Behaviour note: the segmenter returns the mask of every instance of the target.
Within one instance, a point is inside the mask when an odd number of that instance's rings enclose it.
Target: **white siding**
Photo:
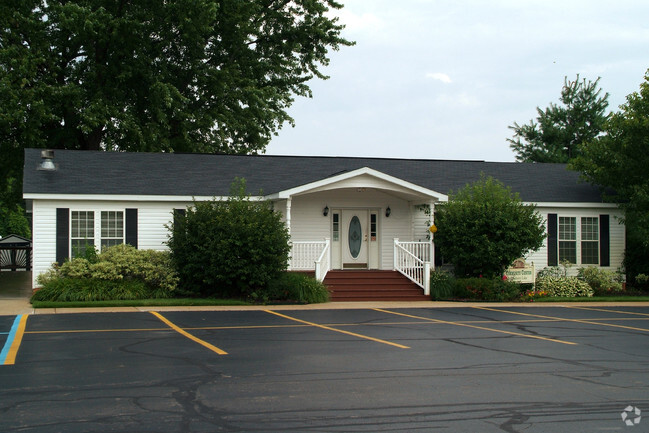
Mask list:
[[[165,244],[168,238],[168,231],[165,226],[173,220],[173,208],[185,208],[192,203],[113,201],[68,201],[34,200],[33,208],[33,287],[37,286],[36,279],[39,274],[48,270],[56,260],[56,208],[67,208],[71,211],[78,210],[85,210],[99,212],[107,210],[123,211],[127,208],[138,208],[138,248],[145,249],[163,250],[167,248]],[[99,218],[96,213],[95,218]]]
[[[420,242],[424,242],[428,241],[430,237],[430,233],[428,230],[432,221],[432,216],[426,214],[425,209],[420,205],[412,205],[412,241]]]
[[[34,201],[33,206],[33,218],[32,241],[33,249],[32,253],[33,267],[33,287],[37,287],[36,282],[37,276],[49,269],[56,260],[56,207],[62,207],[56,205],[56,202],[46,201]]]

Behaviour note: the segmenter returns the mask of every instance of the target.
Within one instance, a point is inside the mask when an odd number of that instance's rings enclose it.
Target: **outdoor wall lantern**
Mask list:
[[[390,216],[391,214],[391,208],[388,206],[386,209],[386,210],[385,214],[386,218]]]
[[[328,206],[325,206],[323,210],[323,216],[328,216],[329,210]]]

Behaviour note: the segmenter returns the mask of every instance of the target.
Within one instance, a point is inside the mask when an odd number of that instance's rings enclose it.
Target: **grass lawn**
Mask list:
[[[249,303],[241,300],[223,299],[174,298],[173,298],[166,299],[121,300],[95,301],[76,301],[66,302],[44,301],[33,301],[31,305],[35,308],[82,308],[105,307],[119,307],[162,306],[237,306],[252,305]]]

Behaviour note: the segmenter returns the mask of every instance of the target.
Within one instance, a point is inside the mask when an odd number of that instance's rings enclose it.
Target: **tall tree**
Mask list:
[[[601,89],[598,88],[599,78],[593,82],[584,79],[580,81],[579,74],[574,81],[570,81],[565,77],[560,99],[562,105],[551,103],[549,107],[544,110],[537,107],[538,115],[536,121],[532,120],[527,124],[521,125],[515,122],[510,128],[515,132],[513,138],[507,139],[519,162],[551,162],[566,163],[571,159],[579,155],[581,143],[591,140],[600,134],[607,117],[605,112],[608,105],[608,92],[601,96]]]
[[[582,154],[572,162],[571,166],[582,173],[584,178],[594,184],[608,188],[606,198],[619,204],[625,210],[628,233],[628,240],[631,250],[627,249],[627,262],[632,259],[638,272],[649,273],[649,177],[646,172],[649,165],[649,70],[639,90],[627,96],[626,103],[621,106],[620,111],[612,114],[604,126],[604,134],[585,143],[582,147]]]
[[[328,51],[353,44],[341,37],[342,26],[328,11],[343,7],[334,0],[4,0],[0,5],[0,140],[2,183],[13,177],[19,180],[24,147],[137,151],[261,153],[273,135],[286,123],[294,123],[287,111],[296,96],[310,96],[309,80],[314,77],[327,78],[319,69],[329,63]]]

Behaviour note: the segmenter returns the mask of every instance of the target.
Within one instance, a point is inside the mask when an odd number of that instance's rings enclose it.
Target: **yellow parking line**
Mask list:
[[[157,317],[171,328],[182,335],[199,344],[216,353],[220,355],[227,355],[227,352],[217,347],[210,344],[203,340],[198,338],[187,332],[173,323],[160,314],[154,311],[149,312]]]
[[[310,322],[286,315],[274,311],[268,310],[263,310],[268,313],[272,314],[294,321],[327,330],[337,332],[363,339],[365,339],[385,344],[404,349],[408,349],[410,347],[399,344],[384,340],[379,339],[372,337],[351,332],[338,329],[328,326],[318,324]]]
[[[649,332],[649,329],[626,326],[622,325],[618,325],[587,320],[577,319],[563,318],[551,316],[540,315],[525,313],[516,312],[507,310],[503,310],[492,308],[475,306],[471,308],[512,314],[525,316],[559,320],[563,321],[595,325],[612,327],[633,330],[645,332]]]
[[[164,331],[168,331],[168,327],[163,327],[159,328],[127,328],[105,329],[88,329],[66,330],[48,330],[26,331],[25,334],[65,334],[88,333],[101,333],[124,332],[149,332]]]
[[[577,345],[577,343],[559,340],[546,337],[501,330],[490,328],[466,324],[467,323],[453,322],[406,314],[380,309],[373,309],[376,311],[407,317],[420,319],[426,321],[437,323],[452,325],[466,327],[500,333],[528,338],[532,338],[564,344],[571,345]]]
[[[576,306],[572,306],[564,305],[565,308],[577,309],[582,310],[598,311],[605,312],[610,312],[629,315],[635,315],[649,317],[649,314],[645,313],[641,313],[633,312],[623,311],[608,309],[602,309],[591,307]],[[610,319],[613,320],[619,320],[617,319]]]
[[[19,320],[18,326],[14,335],[13,341],[7,353],[4,363],[4,365],[14,365],[18,350],[21,344],[25,329],[28,316],[26,315],[22,315]]]

